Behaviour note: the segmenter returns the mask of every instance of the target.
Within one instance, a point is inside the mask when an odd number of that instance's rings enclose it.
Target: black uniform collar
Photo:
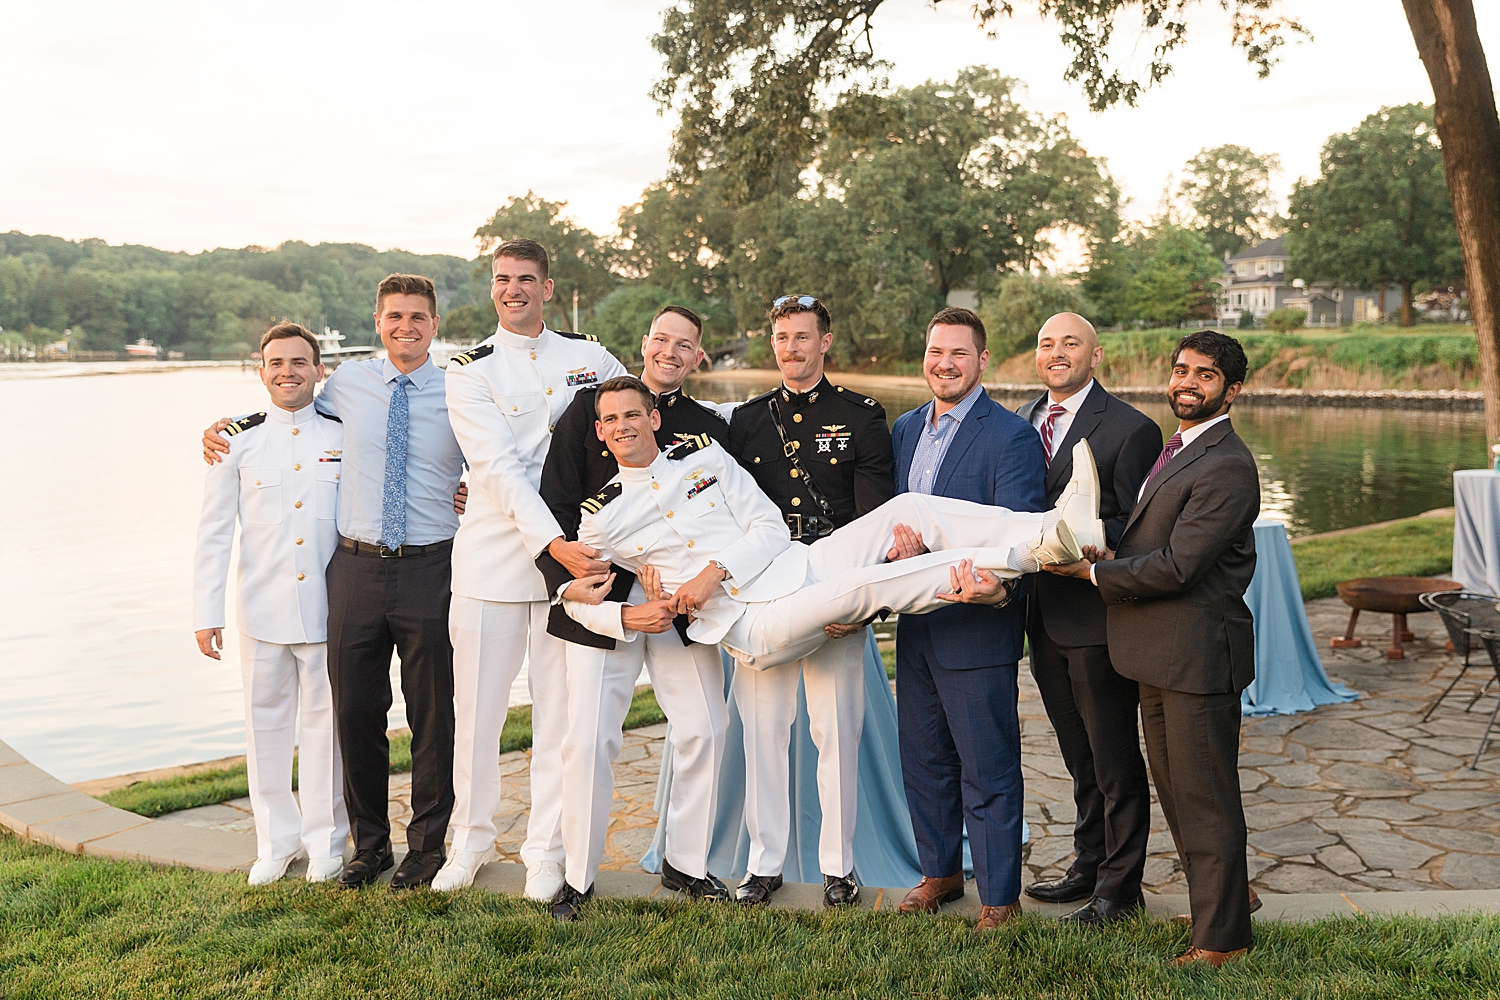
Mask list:
[[[804,392],[797,392],[789,388],[784,384],[776,391],[782,401],[793,406],[800,406],[815,403],[825,395],[833,392],[834,388],[825,374],[812,388]]]
[[[683,402],[690,398],[685,395],[681,386],[676,389],[662,393],[655,397],[656,405],[658,409],[662,409],[670,407],[675,407],[679,402]]]

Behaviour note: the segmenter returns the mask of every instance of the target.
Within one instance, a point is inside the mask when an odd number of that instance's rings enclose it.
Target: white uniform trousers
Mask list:
[[[240,633],[240,648],[246,723],[247,769],[259,860],[273,860],[305,850],[310,858],[342,857],[349,834],[349,823],[343,795],[343,772],[337,741],[327,660],[327,642],[290,644],[264,642]],[[299,705],[301,713],[298,795],[294,796],[291,783]]]
[[[744,615],[732,625],[722,642],[742,664],[760,670],[806,658],[828,641],[823,629],[826,624],[867,620],[884,610],[899,614],[925,613],[947,605],[934,594],[950,589],[950,567],[967,558],[980,568],[1007,571],[1014,548],[1035,544],[1055,514],[1023,513],[948,498],[906,493],[811,545],[805,584],[789,596],[747,605]],[[895,562],[884,562],[897,522],[919,531],[932,552]]]
[[[804,683],[812,739],[818,752],[817,787],[822,816],[818,850],[820,868],[824,874],[844,876],[853,870],[853,840],[856,821],[859,748],[865,709],[865,629],[853,635],[827,642],[803,659],[763,669],[736,668],[732,684],[743,723],[746,764],[745,815],[750,842],[749,873],[772,876],[782,872],[788,843],[791,813],[789,763],[790,733],[796,717],[799,679]]]
[[[726,742],[727,710],[723,690],[723,668],[717,647],[694,643],[684,646],[677,630],[643,635],[631,642],[617,642],[614,651],[567,643],[569,730],[563,746],[564,786],[563,835],[567,855],[566,878],[573,887],[584,892],[594,881],[605,846],[614,787],[611,765],[622,745],[622,728],[644,658],[658,704],[671,722],[670,734],[674,756],[673,783],[667,808],[665,855],[675,869],[694,877],[705,876],[717,806],[717,782]],[[638,584],[628,602],[645,602]]]
[[[493,847],[497,832],[493,817],[500,803],[499,739],[507,716],[511,688],[524,663],[527,667],[532,704],[532,753],[530,771],[530,815],[520,857],[527,866],[543,861],[564,862],[561,832],[562,772],[561,748],[567,725],[567,699],[564,642],[546,633],[549,605],[545,602],[493,602],[453,595],[449,615],[449,630],[454,653],[455,746],[453,783],[455,798],[451,823],[453,851],[479,852]]]

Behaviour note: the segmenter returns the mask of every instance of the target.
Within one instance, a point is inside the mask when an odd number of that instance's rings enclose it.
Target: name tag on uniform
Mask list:
[[[815,434],[816,448],[817,453],[831,453],[835,451],[845,452],[852,437],[852,433],[844,429],[847,425],[824,425],[821,433]]]
[[[598,382],[597,372],[586,368],[579,368],[566,373],[566,382],[568,386],[574,387]]]

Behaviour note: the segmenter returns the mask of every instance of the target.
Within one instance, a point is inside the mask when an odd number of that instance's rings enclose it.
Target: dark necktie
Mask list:
[[[1160,470],[1165,467],[1181,448],[1183,443],[1180,431],[1175,433],[1168,441],[1162,452],[1151,469],[1143,484],[1143,489]]]
[[[1046,463],[1049,467],[1053,457],[1053,443],[1055,424],[1058,418],[1066,412],[1066,408],[1060,404],[1052,404],[1041,429],[1041,436],[1045,454]]]

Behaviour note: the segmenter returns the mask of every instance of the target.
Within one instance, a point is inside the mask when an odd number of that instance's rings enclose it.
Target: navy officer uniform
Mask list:
[[[736,670],[732,694],[744,725],[746,764],[745,816],[750,842],[747,879],[740,896],[760,902],[780,883],[791,830],[789,755],[791,730],[796,718],[799,679],[805,687],[811,737],[818,751],[817,782],[822,818],[817,856],[827,887],[852,900],[857,891],[852,880],[859,748],[864,722],[866,629],[844,638],[830,640],[804,659],[763,670]],[[894,495],[894,458],[885,410],[876,399],[831,383],[826,376],[805,392],[794,391],[783,384],[741,405],[731,413],[728,449],[785,517],[792,539],[809,545],[879,506]]]

